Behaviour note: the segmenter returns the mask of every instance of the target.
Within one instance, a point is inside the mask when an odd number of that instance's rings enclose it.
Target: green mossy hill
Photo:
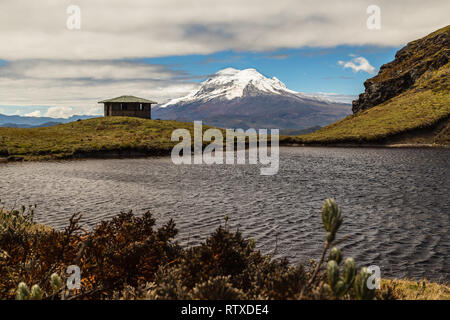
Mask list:
[[[364,82],[365,92],[361,94],[358,99],[353,102],[353,112],[356,113],[370,108],[385,102],[390,99],[416,86],[416,85],[427,72],[438,70],[446,65],[450,59],[450,25],[420,39],[410,42],[403,48],[397,52],[393,61],[381,66],[379,72],[376,76]]]
[[[403,134],[416,134],[424,136],[424,130],[432,131],[432,137],[428,136],[422,143],[433,144],[450,144],[449,118],[450,117],[450,25],[421,39],[412,42],[398,52],[394,61],[381,67],[379,74],[365,82],[366,91],[353,104],[354,114],[310,134],[289,138],[290,143],[322,144],[345,143],[386,143],[390,138],[399,137]],[[413,139],[415,143],[421,143],[420,139]]]
[[[20,128],[0,128],[0,156],[9,160],[34,160],[61,159],[97,155],[120,154],[169,155],[173,146],[178,142],[171,142],[172,131],[179,128],[190,129],[192,137],[193,131],[193,124],[174,121],[153,120],[125,117],[108,117],[84,120],[50,127],[26,129]],[[203,129],[209,128],[203,125]]]

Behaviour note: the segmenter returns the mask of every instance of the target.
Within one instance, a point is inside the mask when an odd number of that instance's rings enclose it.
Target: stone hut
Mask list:
[[[157,102],[133,96],[121,96],[116,98],[104,100],[99,102],[104,104],[104,117],[113,116],[122,116],[137,117],[142,118],[151,119],[151,104],[157,104]]]

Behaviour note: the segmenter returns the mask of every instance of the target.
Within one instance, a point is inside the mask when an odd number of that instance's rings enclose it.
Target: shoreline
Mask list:
[[[68,161],[75,160],[102,159],[121,159],[146,158],[170,156],[172,150],[168,149],[150,149],[146,150],[140,149],[130,149],[126,150],[112,150],[104,151],[82,152],[66,156],[47,154],[49,155],[22,155],[0,156],[0,163],[33,162],[59,161],[60,160]],[[428,144],[369,144],[347,143],[326,144],[314,143],[309,144],[295,143],[280,143],[280,147],[287,147],[300,148],[304,147],[327,148],[372,148],[403,149],[407,148],[416,149],[450,149],[450,145]]]
[[[400,144],[370,144],[348,143],[325,144],[317,143],[309,143],[305,144],[299,143],[288,143],[284,144],[280,144],[280,147],[325,147],[334,148],[332,147],[341,148],[411,148],[422,149],[420,148],[429,149],[433,148],[436,149],[449,149],[450,145],[430,144],[410,144],[406,143]]]

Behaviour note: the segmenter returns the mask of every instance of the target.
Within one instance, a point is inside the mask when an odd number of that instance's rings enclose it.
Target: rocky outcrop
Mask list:
[[[352,103],[352,109],[353,113],[368,109],[384,102],[414,87],[415,83],[428,71],[432,70],[436,70],[447,64],[450,59],[450,26],[447,26],[421,39],[411,42],[406,46],[397,52],[394,60],[382,66],[378,74],[364,83],[365,88],[365,92],[359,95],[359,98]]]

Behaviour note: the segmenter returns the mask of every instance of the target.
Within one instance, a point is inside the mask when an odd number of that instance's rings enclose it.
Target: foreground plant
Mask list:
[[[321,257],[314,270],[310,279],[307,284],[307,286],[303,288],[300,294],[300,298],[303,298],[304,293],[306,288],[310,287],[316,278],[324,261],[327,252],[330,247],[335,239],[338,230],[343,220],[341,215],[341,211],[334,200],[335,199],[326,199],[322,206],[322,223],[324,228],[326,232],[326,238],[321,256]]]
[[[368,268],[363,267],[360,272],[357,276],[355,280],[354,288],[357,299],[362,300],[370,300],[374,298],[375,294],[375,290],[373,289],[369,289],[367,284],[368,280],[371,275],[371,273],[366,269]]]
[[[16,296],[16,300],[28,300],[30,296],[30,292],[28,287],[24,282],[20,282],[18,286]]]
[[[327,199],[322,206],[322,221],[326,234],[323,251],[319,262],[313,265],[312,272],[308,272],[303,265],[292,265],[285,259],[275,259],[257,250],[254,238],[244,239],[240,233],[229,231],[228,220],[198,246],[183,248],[173,241],[176,234],[175,224],[171,221],[155,230],[155,221],[149,212],[137,217],[130,212],[121,214],[111,220],[102,222],[90,232],[84,231],[79,225],[80,216],[72,217],[65,231],[37,229],[31,220],[22,218],[19,211],[12,216],[0,216],[0,267],[0,297],[19,300],[40,299],[276,299],[373,299],[377,292],[368,289],[367,281],[371,274],[364,267],[357,275],[355,261],[351,258],[344,259],[338,247],[337,233],[343,221],[341,210],[333,199]],[[66,267],[75,264],[82,270],[81,288],[70,290],[64,286]],[[393,298],[393,290],[387,289],[378,294],[378,298],[389,299]],[[321,268],[329,251],[325,270]]]
[[[354,259],[350,257],[345,260],[342,270],[342,275],[340,272],[340,264],[342,260],[342,255],[338,247],[332,245],[342,241],[336,241],[336,235],[343,221],[341,210],[338,206],[334,199],[330,198],[325,200],[322,207],[322,223],[326,233],[326,237],[321,257],[313,272],[311,277],[306,287],[302,289],[300,296],[301,299],[306,289],[311,286],[319,273],[327,252],[331,246],[332,248],[329,255],[326,271],[327,282],[322,287],[325,294],[334,299],[339,299],[346,295],[353,287],[356,298],[362,300],[373,299],[375,295],[375,289],[368,289],[367,282],[371,275],[366,268],[362,268],[359,274],[356,277],[356,268]]]
[[[326,268],[327,272],[328,283],[323,286],[326,292],[332,295],[336,298],[340,298],[348,292],[352,285],[355,277],[356,271],[355,263],[353,259],[348,257],[344,263],[342,276],[340,275],[339,266],[339,262],[331,259],[331,256]]]

